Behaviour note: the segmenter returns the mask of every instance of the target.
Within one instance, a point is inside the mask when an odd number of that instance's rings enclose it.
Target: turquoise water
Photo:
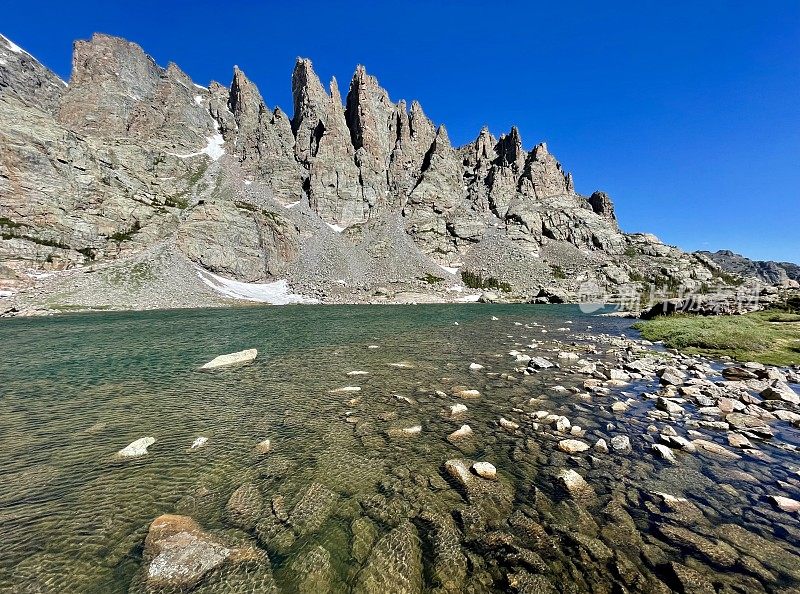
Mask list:
[[[266,549],[280,591],[307,591],[294,565],[311,547],[322,546],[332,557],[324,586],[338,592],[357,587],[365,572],[364,561],[353,558],[353,521],[366,517],[380,537],[399,524],[396,515],[411,519],[422,544],[425,589],[440,583],[434,561],[444,555],[420,519],[428,508],[456,518],[465,501],[441,467],[452,457],[490,461],[513,494],[513,510],[536,520],[557,544],[543,557],[553,583],[584,566],[569,560],[582,545],[560,533],[565,525],[609,544],[624,542],[613,532],[600,536],[612,516],[598,512],[613,500],[625,507],[637,533],[664,558],[650,564],[635,555],[631,563],[646,579],[671,558],[680,559],[682,554],[654,541],[645,492],[670,489],[692,497],[716,526],[727,523],[764,497],[745,483],[719,479],[732,465],[685,460],[679,472],[641,453],[648,445],[636,445],[632,456],[585,457],[578,467],[606,502],[594,512],[597,524],[570,503],[560,503],[551,485],[554,468],[576,464],[555,449],[552,437],[538,436],[526,425],[512,433],[497,425],[501,416],[519,421],[524,412],[544,409],[565,415],[588,431],[586,441],[611,436],[607,426],[615,417],[585,398],[550,391],[555,384],[580,389],[584,378],[564,369],[523,378],[508,353],[511,348],[554,358],[553,349],[585,351],[595,346],[591,334],[632,335],[627,320],[586,316],[573,306],[476,305],[432,306],[306,306],[69,315],[51,318],[3,320],[0,324],[0,524],[0,590],[27,592],[126,592],[142,571],[142,548],[149,524],[162,513],[189,514],[210,532]],[[326,510],[320,526],[286,540],[285,533],[272,540],[232,525],[224,510],[231,493],[243,483],[253,483],[266,500],[282,495],[290,512],[314,482],[336,496],[335,508]],[[520,568],[533,571],[506,548],[495,551],[460,525],[459,546],[470,560],[468,575],[457,588],[473,591],[505,591]],[[248,348],[260,350],[254,364],[208,373],[197,369],[215,356]],[[767,528],[773,519],[759,511],[757,532],[796,555],[797,519],[786,514],[784,537]],[[203,582],[214,591],[252,591],[246,580],[218,571]],[[121,461],[114,456],[119,449],[146,435],[156,438],[145,457]],[[584,563],[598,573],[586,583],[621,583],[610,562],[587,557]],[[454,447],[445,437],[463,423],[469,423],[478,438],[468,449]],[[626,431],[634,442],[649,421],[633,407]],[[470,408],[464,419],[448,419],[442,412],[458,401]],[[745,461],[742,468],[759,478],[772,475],[761,462]],[[481,398],[461,401],[451,395],[460,388],[479,389]],[[593,359],[613,361],[618,354],[603,344]],[[417,435],[397,439],[390,430],[421,426]],[[786,466],[798,462],[790,453],[769,451]],[[255,444],[270,438],[272,450],[266,455],[254,452]],[[741,495],[711,492],[723,481]],[[199,435],[208,438],[207,446],[194,451],[189,448]],[[360,392],[331,393],[345,386],[360,386]],[[787,577],[773,568],[775,583],[786,584]],[[469,371],[471,361],[486,369]],[[496,531],[514,531],[504,522]],[[369,375],[347,376],[356,369]]]

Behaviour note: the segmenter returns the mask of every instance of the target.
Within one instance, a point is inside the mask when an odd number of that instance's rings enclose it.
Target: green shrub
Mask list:
[[[506,292],[512,292],[511,284],[501,281],[492,277],[488,277],[484,278],[481,273],[476,273],[466,270],[462,270],[461,274],[462,280],[467,287],[475,289],[485,289],[500,290]]]
[[[437,284],[445,279],[442,277],[438,277],[430,273],[426,273],[425,277],[418,277],[418,279],[428,284]]]

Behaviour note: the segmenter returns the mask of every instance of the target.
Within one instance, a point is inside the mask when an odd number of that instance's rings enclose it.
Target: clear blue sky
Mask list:
[[[278,104],[291,113],[290,75],[296,55],[311,58],[323,82],[335,74],[344,93],[356,64],[362,62],[390,93],[392,99],[418,99],[433,121],[445,123],[455,144],[470,142],[485,124],[497,135],[517,124],[527,148],[543,140],[574,176],[579,193],[602,189],[612,196],[625,231],[648,231],[685,249],[732,249],[754,258],[800,261],[800,1],[614,2],[479,2],[472,0],[437,2],[221,2],[217,1],[63,2],[16,2],[4,8],[0,30],[66,79],[69,75],[71,42],[97,31],[123,36],[137,42],[162,65],[174,60],[198,83],[230,82],[233,64],[238,64],[258,85],[269,107]]]

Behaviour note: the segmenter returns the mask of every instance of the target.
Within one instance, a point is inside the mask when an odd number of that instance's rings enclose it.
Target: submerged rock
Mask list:
[[[262,454],[266,454],[270,452],[271,448],[271,439],[266,439],[256,444],[255,449],[256,453]]]
[[[257,486],[252,483],[245,483],[235,490],[228,500],[225,510],[228,523],[243,530],[249,531],[254,528],[261,515],[263,504],[263,498]]]
[[[177,515],[166,514],[157,518],[151,523],[144,545],[143,558],[146,569],[144,581],[148,590],[172,589],[181,590],[193,588],[209,574],[226,564],[250,561],[256,561],[267,566],[269,562],[265,554],[250,546],[236,546],[216,536],[206,532],[190,517]]]
[[[364,567],[357,577],[354,594],[421,594],[423,589],[422,554],[418,534],[413,525],[406,521],[382,537],[373,548]]]
[[[213,359],[202,366],[201,369],[213,369],[225,366],[244,363],[252,361],[256,358],[258,353],[257,349],[249,349],[239,352],[218,356]]]
[[[116,455],[117,458],[133,458],[143,456],[148,453],[148,447],[155,443],[155,438],[151,437],[143,437],[134,441],[124,448],[118,451]]]
[[[343,387],[330,390],[329,393],[333,394],[346,393],[352,393],[361,391],[361,387],[357,386],[347,386]]]
[[[466,413],[468,409],[466,405],[462,404],[455,404],[450,406],[449,411],[449,417],[456,417]]]
[[[480,392],[475,389],[462,389],[454,392],[454,396],[464,399],[476,399],[480,397]]]
[[[319,483],[312,483],[306,490],[290,515],[289,522],[299,535],[315,532],[325,523],[332,513],[335,505],[339,499],[338,495]]]
[[[432,551],[431,580],[437,588],[433,591],[442,594],[459,594],[464,591],[464,585],[467,574],[467,559],[462,550],[461,543],[462,535],[451,515],[438,513],[424,512],[420,518],[425,528],[424,533],[425,539]]]
[[[556,476],[557,485],[573,499],[591,499],[595,497],[594,489],[590,486],[580,474],[571,469],[563,469]]]
[[[374,523],[368,518],[362,516],[353,521],[351,525],[352,540],[351,547],[351,553],[353,557],[359,564],[363,564],[366,560],[378,536],[378,530]]]
[[[422,430],[422,425],[414,425],[414,426],[398,428],[392,428],[388,429],[386,433],[389,437],[396,438],[412,437],[416,436],[420,434]]]
[[[696,447],[698,451],[708,453],[723,458],[735,460],[740,459],[741,456],[716,443],[702,439],[694,439],[691,443]]]
[[[296,586],[298,594],[331,594],[342,591],[335,571],[331,563],[330,553],[323,546],[317,545],[295,558],[292,562],[290,567],[296,580]]]

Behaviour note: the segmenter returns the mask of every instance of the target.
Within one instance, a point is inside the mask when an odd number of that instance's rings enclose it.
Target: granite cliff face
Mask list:
[[[800,265],[787,262],[764,261],[752,260],[728,250],[720,250],[716,252],[700,251],[699,254],[712,260],[726,272],[746,278],[754,279],[767,284],[794,287],[800,286]]]
[[[469,145],[453,148],[444,125],[431,122],[417,102],[394,101],[362,65],[357,67],[344,98],[335,79],[324,87],[308,59],[297,59],[291,79],[293,102],[291,118],[278,107],[269,108],[254,84],[235,66],[230,85],[196,86],[175,63],[161,68],[136,43],[98,33],[91,40],[75,42],[71,77],[68,85],[3,36],[0,45],[0,290],[16,291],[44,274],[57,273],[16,296],[33,303],[134,307],[203,304],[220,297],[214,282],[268,283],[285,279],[293,290],[326,301],[474,299],[483,287],[502,287],[512,299],[569,300],[586,284],[614,293],[646,281],[693,286],[719,282],[719,270],[712,260],[684,253],[647,235],[625,235],[619,228],[610,197],[601,191],[586,197],[575,193],[573,180],[542,142],[527,151],[516,127],[498,139],[484,128]]]

